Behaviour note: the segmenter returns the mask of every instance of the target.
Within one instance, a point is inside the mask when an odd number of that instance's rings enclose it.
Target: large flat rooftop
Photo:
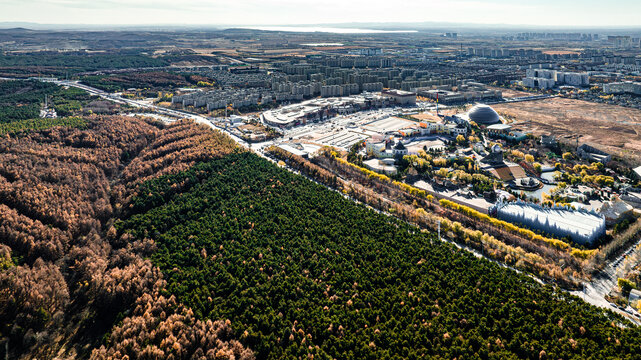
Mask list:
[[[413,127],[416,128],[419,126],[416,122],[393,116],[371,122],[362,127],[367,129],[383,134]]]

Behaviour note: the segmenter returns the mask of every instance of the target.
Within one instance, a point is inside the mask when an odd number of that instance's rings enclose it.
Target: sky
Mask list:
[[[263,25],[293,25],[359,22],[434,22],[584,27],[641,27],[641,0],[437,0],[185,0],[0,0],[0,22],[34,22],[43,24],[144,25],[164,24],[187,25],[208,25],[215,26],[238,25],[256,26]]]

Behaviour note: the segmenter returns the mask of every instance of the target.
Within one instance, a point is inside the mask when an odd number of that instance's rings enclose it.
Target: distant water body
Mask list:
[[[416,33],[416,30],[381,30],[369,29],[347,28],[318,27],[306,27],[284,26],[264,26],[262,27],[247,27],[248,29],[268,31],[300,32],[322,32],[329,33],[348,34],[389,33]]]
[[[304,46],[317,47],[329,47],[342,46],[345,44],[341,43],[303,43],[305,44],[300,44]]]

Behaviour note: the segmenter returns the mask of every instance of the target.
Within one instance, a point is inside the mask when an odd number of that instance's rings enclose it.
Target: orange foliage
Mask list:
[[[197,162],[226,155],[236,150],[237,146],[233,140],[225,135],[204,125],[195,123],[187,120],[183,120],[168,126],[150,146],[142,151],[140,155],[131,162],[123,172],[123,180],[130,185],[137,184],[153,177],[179,172],[187,169]]]
[[[231,340],[232,332],[228,322],[208,320],[204,321],[196,319],[191,309],[178,305],[174,297],[167,298],[156,294],[146,294],[138,299],[133,315],[125,319],[120,326],[115,327],[110,337],[108,345],[94,350],[91,356],[91,360],[124,359],[230,359],[249,360],[254,359],[253,353],[243,347],[237,340]]]
[[[70,340],[87,314],[91,314],[109,327],[119,313],[137,304],[136,312],[115,329],[108,347],[94,351],[93,358],[141,358],[155,354],[157,358],[223,358],[252,359],[253,354],[231,338],[231,328],[223,322],[204,322],[194,319],[192,311],[158,295],[165,285],[161,272],[147,259],[157,248],[151,238],[133,242],[128,234],[117,238],[112,223],[118,212],[121,202],[135,190],[137,184],[150,178],[187,169],[198,161],[227,154],[236,149],[235,142],[222,134],[189,121],[181,121],[162,130],[138,118],[119,116],[94,116],[87,119],[86,128],[56,127],[15,137],[7,136],[0,139],[0,334],[11,333],[11,355],[48,358],[62,346],[86,347],[93,344],[73,344]],[[16,267],[11,255],[21,257],[25,263]],[[167,348],[165,338],[176,336],[171,344],[172,348]],[[138,331],[157,326],[156,332]],[[50,334],[41,337],[38,332]]]

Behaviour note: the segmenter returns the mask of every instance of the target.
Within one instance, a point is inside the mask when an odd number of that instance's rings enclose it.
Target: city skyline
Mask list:
[[[406,1],[401,4],[387,1],[349,1],[329,0],[317,3],[303,3],[292,0],[269,0],[263,1],[251,0],[229,1],[186,0],[181,2],[165,0],[156,1],[146,0],[129,1],[119,0],[101,0],[89,2],[78,0],[34,0],[28,1],[0,0],[0,7],[4,10],[0,16],[0,22],[30,22],[43,24],[96,25],[144,25],[231,26],[268,26],[361,23],[449,23],[453,26],[464,24],[495,25],[573,27],[632,27],[640,25],[638,15],[641,11],[641,3],[629,0],[622,0],[607,4],[607,12],[603,8],[603,3],[592,0],[583,1],[579,7],[574,1],[562,0],[558,1],[546,0],[536,2],[497,0],[488,1],[460,0],[446,2],[438,1]]]

